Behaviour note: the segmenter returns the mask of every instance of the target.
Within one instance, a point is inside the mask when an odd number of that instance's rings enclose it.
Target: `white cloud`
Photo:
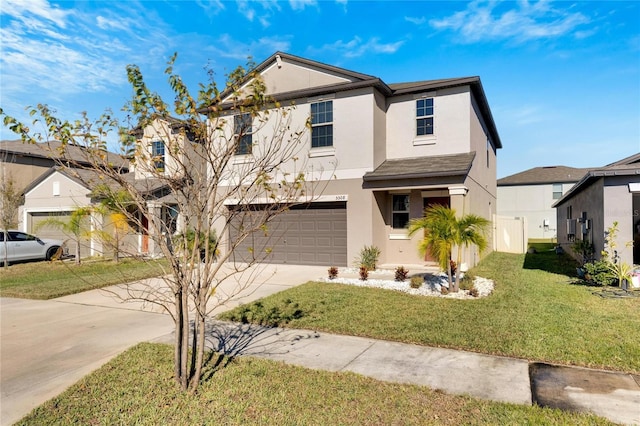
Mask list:
[[[421,25],[425,23],[426,22],[426,18],[424,16],[418,17],[412,17],[406,16],[404,17],[405,21],[418,25]]]
[[[45,20],[54,23],[57,27],[66,28],[67,17],[73,13],[70,11],[65,11],[49,4],[47,0],[32,0],[28,1],[20,0],[3,0],[3,6],[0,14],[11,16],[16,19],[22,21],[25,26],[33,28],[42,26],[39,21]]]
[[[225,34],[218,38],[216,42],[207,48],[207,51],[223,58],[227,58],[242,62],[246,60],[250,56],[259,61],[266,59],[267,56],[272,54],[276,51],[289,51],[291,44],[289,37],[263,37],[251,41],[247,43],[237,40],[228,34]]]
[[[148,58],[149,51],[159,49],[163,52],[170,44],[159,28],[161,24],[158,20],[140,19],[135,3],[109,7],[93,14],[82,13],[77,10],[65,11],[42,0],[23,2],[5,1],[2,10],[3,25],[0,29],[3,53],[0,59],[3,74],[2,83],[3,98],[12,101],[29,93],[37,93],[40,99],[59,100],[68,95],[103,92],[126,83],[125,66],[129,63],[149,62],[160,58]],[[164,55],[163,62],[168,55]]]
[[[211,16],[215,15],[226,8],[222,0],[196,0],[196,4],[204,10],[207,16]]]
[[[326,44],[320,49],[309,49],[313,51],[331,51],[348,58],[360,57],[366,54],[379,54],[377,53],[390,54],[395,53],[404,43],[404,41],[399,41],[391,43],[381,43],[379,37],[373,37],[366,41],[364,41],[356,35],[352,40],[348,41],[339,40],[331,44]]]
[[[535,2],[521,1],[517,3],[510,2],[480,1],[469,3],[465,10],[457,12],[450,16],[440,19],[433,19],[428,22],[433,28],[441,30],[451,30],[459,33],[465,42],[471,43],[486,40],[512,39],[522,42],[535,39],[552,38],[577,33],[579,28],[591,20],[579,12],[573,12],[552,7],[549,1],[542,0]],[[577,36],[585,36],[584,31]]]
[[[316,6],[317,4],[316,0],[289,0],[290,7],[294,10],[303,10],[308,6]]]

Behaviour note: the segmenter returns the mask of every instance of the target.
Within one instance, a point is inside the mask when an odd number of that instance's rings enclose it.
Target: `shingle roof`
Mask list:
[[[558,200],[554,203],[552,207],[556,207],[576,195],[594,179],[621,176],[627,176],[630,182],[640,182],[640,153],[638,153],[600,168],[589,169],[585,175]]]
[[[577,182],[591,169],[585,168],[576,168],[564,166],[547,166],[543,167],[537,167],[502,178],[497,181],[498,186],[528,185],[535,184],[562,183],[568,183]]]
[[[90,151],[85,147],[78,145],[72,145],[68,144],[63,147],[60,141],[53,141],[34,144],[25,143],[20,140],[4,140],[0,142],[0,152],[20,156],[24,156],[57,160],[66,160],[86,166],[90,164]],[[128,169],[128,161],[118,154],[103,151],[107,156],[107,161],[116,168]]]
[[[72,180],[85,187],[89,193],[99,185],[105,185],[114,190],[120,189],[120,184],[114,181],[109,175],[93,169],[73,168],[61,167],[57,166],[51,168],[32,182],[24,189],[23,193],[26,194],[54,173],[57,172],[62,174]],[[120,175],[125,182],[132,183],[137,190],[144,194],[151,194],[168,185],[160,179],[135,179],[135,173],[132,172]]]
[[[400,179],[408,179],[429,177],[466,175],[469,171],[475,156],[475,152],[449,155],[401,159],[393,159],[385,161],[372,172],[367,172],[362,179],[365,181],[374,181]]]

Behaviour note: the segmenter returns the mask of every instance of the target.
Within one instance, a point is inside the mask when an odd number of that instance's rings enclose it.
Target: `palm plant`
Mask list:
[[[487,247],[486,231],[490,224],[490,220],[474,214],[457,217],[454,209],[440,205],[434,205],[426,209],[423,218],[413,219],[409,222],[409,234],[412,235],[419,230],[423,230],[425,234],[418,247],[420,253],[424,255],[427,251],[438,260],[439,266],[448,273],[449,287],[451,292],[459,291],[459,267],[455,272],[455,283],[453,279],[450,261],[454,245],[458,247],[456,265],[462,264],[462,247],[467,248],[471,245],[476,245],[481,252]]]
[[[452,288],[452,272],[450,263],[452,248],[455,240],[454,235],[455,212],[449,208],[439,205],[434,205],[426,209],[423,217],[410,220],[408,229],[409,235],[413,235],[420,230],[424,231],[424,238],[419,242],[418,249],[423,257],[428,251],[438,262],[440,268],[448,273],[449,288]]]
[[[74,210],[71,213],[68,221],[63,221],[55,217],[51,217],[39,223],[37,229],[46,226],[54,227],[63,231],[64,233],[73,235],[73,239],[75,243],[75,264],[81,264],[81,239],[90,235],[91,231],[87,227],[85,219],[89,217],[91,213],[91,209],[88,207],[82,207]]]
[[[462,259],[462,247],[467,248],[474,244],[480,252],[484,251],[488,245],[486,233],[491,223],[488,219],[474,214],[469,214],[459,218],[456,222],[456,239],[455,243],[458,247],[457,258],[457,265],[461,265]],[[456,271],[455,278],[454,292],[458,292],[460,277],[459,266]]]

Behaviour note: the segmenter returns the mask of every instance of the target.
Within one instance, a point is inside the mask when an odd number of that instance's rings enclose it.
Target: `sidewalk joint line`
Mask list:
[[[350,371],[345,369],[351,365],[351,364],[359,358],[366,352],[374,345],[376,344],[376,341],[373,341],[364,349],[357,355],[340,369],[339,371]]]

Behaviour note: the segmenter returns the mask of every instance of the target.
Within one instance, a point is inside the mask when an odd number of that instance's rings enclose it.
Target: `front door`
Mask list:
[[[441,205],[446,207],[450,207],[450,197],[427,197],[423,199],[423,211],[432,206],[437,205]],[[437,258],[436,260],[427,249],[425,256],[425,261],[432,262],[437,262]]]

